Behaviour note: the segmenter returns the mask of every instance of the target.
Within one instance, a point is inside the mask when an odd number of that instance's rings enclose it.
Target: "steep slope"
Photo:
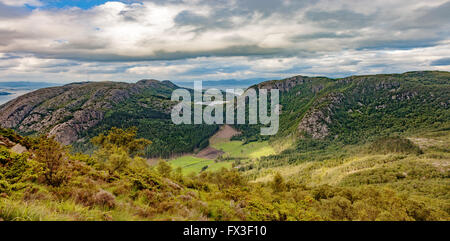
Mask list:
[[[450,72],[425,71],[423,72],[409,72],[402,74],[389,74],[365,76],[355,76],[338,79],[333,79],[322,77],[310,77],[298,76],[286,79],[264,82],[249,88],[280,89],[281,93],[280,99],[281,109],[279,137],[293,136],[301,139],[308,138],[327,141],[338,141],[348,144],[370,139],[376,136],[415,131],[426,128],[448,128],[450,123]],[[258,134],[251,127],[247,126],[242,128],[244,132],[243,136],[249,139]]]
[[[273,139],[280,139],[289,136],[297,140],[297,146],[304,148],[311,145],[317,148],[331,143],[352,144],[374,140],[377,136],[395,135],[427,129],[444,129],[449,127],[450,113],[450,72],[425,71],[400,74],[389,74],[365,76],[354,76],[337,79],[322,77],[313,77],[297,76],[281,80],[263,82],[249,88],[277,88],[281,90],[281,100],[280,132]],[[217,126],[201,125],[174,125],[170,120],[170,108],[174,103],[170,101],[170,94],[177,86],[168,81],[142,80],[135,84],[111,82],[78,83],[57,87],[47,88],[32,92],[0,106],[0,120],[1,126],[14,129],[24,135],[46,133],[55,136],[62,144],[71,144],[78,150],[89,150],[89,138],[115,127],[126,128],[134,126],[138,127],[138,135],[153,141],[146,152],[148,156],[169,156],[175,153],[189,152],[201,146],[218,128]],[[259,134],[260,125],[242,126],[236,125],[243,134],[239,137],[248,141],[270,138]]]
[[[150,167],[144,159],[130,153],[136,153],[136,144],[142,141],[135,138],[135,131],[113,130],[98,143],[99,152],[93,155],[70,155],[54,140],[45,138],[22,137],[12,131],[0,129],[0,158],[0,221],[83,220],[166,220],[265,221],[311,221],[315,220],[400,221],[446,221],[450,220],[448,165],[440,159],[428,164],[426,159],[397,154],[360,157],[342,160],[338,159],[311,163],[275,170],[284,174],[284,170],[298,175],[286,181],[281,175],[271,175],[269,184],[260,179],[249,183],[243,174],[233,169],[207,170],[198,175],[182,175],[183,170],[171,171],[166,162],[159,162],[157,168]],[[25,147],[22,154],[11,147],[21,143]]]
[[[136,83],[102,82],[74,83],[59,87],[44,88],[27,94],[0,106],[0,122],[2,127],[15,129],[22,134],[47,134],[55,136],[58,141],[65,145],[71,144],[78,150],[89,150],[89,138],[113,127],[127,128],[133,126],[138,127],[140,137],[151,139],[154,143],[147,152],[148,156],[169,155],[174,152],[186,152],[191,151],[204,139],[213,134],[216,127],[199,127],[197,134],[192,126],[174,126],[170,121],[170,110],[175,103],[169,100],[172,91],[179,87],[168,81],[142,80]],[[172,135],[168,134],[169,129],[173,130]],[[171,146],[173,148],[161,148]]]

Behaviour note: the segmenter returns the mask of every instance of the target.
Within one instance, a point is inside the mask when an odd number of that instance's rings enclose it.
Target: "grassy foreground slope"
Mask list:
[[[378,189],[388,188],[412,199],[426,202],[430,205],[450,213],[450,131],[436,131],[413,136],[407,138],[382,138],[374,142],[361,146],[346,146],[344,150],[330,152],[325,156],[320,153],[310,153],[310,159],[305,159],[300,163],[264,168],[256,168],[245,173],[254,182],[266,183],[272,181],[275,175],[281,175],[286,179],[313,188],[324,186],[339,188],[372,187]],[[321,160],[315,160],[314,154]]]
[[[78,154],[71,155],[53,139],[43,138],[24,138],[9,130],[1,129],[0,162],[0,219],[5,220],[450,220],[448,197],[448,146],[435,145],[430,141],[421,139],[430,146],[420,154],[409,153],[412,145],[400,145],[408,154],[399,154],[397,150],[387,149],[388,154],[329,160],[291,167],[299,172],[289,178],[277,173],[265,181],[249,182],[247,177],[235,170],[222,169],[215,172],[205,171],[197,175],[184,176],[180,168],[174,169],[164,161],[155,166],[148,166],[145,159],[140,157],[147,140],[137,139],[135,130],[112,129],[108,134],[94,138],[93,142],[99,149],[91,156]],[[443,133],[434,141],[448,140],[448,134]],[[386,178],[385,182],[374,177]]]
[[[150,167],[145,158],[149,139],[136,139],[143,136],[135,129],[113,129],[92,139],[91,143],[97,148],[91,155],[73,154],[52,139],[21,136],[10,130],[0,129],[0,219],[7,220],[450,220],[450,146],[450,84],[450,74],[446,72],[411,72],[398,75],[357,76],[340,79],[298,77],[261,83],[260,88],[280,88],[282,109],[280,131],[277,136],[270,138],[258,136],[259,126],[240,126],[241,135],[225,141],[210,141],[210,145],[219,155],[214,160],[206,157],[184,156],[167,163],[163,161]],[[156,140],[148,146],[163,147]],[[182,138],[172,145],[185,145]],[[131,106],[122,106],[128,111],[133,111]]]

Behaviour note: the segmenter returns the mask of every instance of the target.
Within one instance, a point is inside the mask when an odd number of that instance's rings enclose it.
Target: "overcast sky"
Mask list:
[[[358,74],[395,73],[417,70],[450,70],[450,1],[438,0],[363,0],[345,1],[307,0],[303,1],[285,0],[184,0],[114,1],[88,0],[69,1],[56,0],[0,0],[0,81],[42,81],[51,82],[98,81],[111,80],[132,82],[145,78],[180,81],[261,78],[278,79],[295,75],[341,77]]]

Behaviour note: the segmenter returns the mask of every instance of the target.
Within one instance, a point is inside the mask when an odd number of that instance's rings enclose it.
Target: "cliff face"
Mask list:
[[[445,127],[450,125],[450,72],[425,71],[400,74],[357,76],[337,79],[318,77],[295,76],[287,79],[262,82],[249,88],[280,89],[280,103],[282,107],[278,137],[293,135],[301,138],[328,139],[338,139],[349,144],[376,135],[386,135],[390,133],[400,133],[414,129]],[[217,126],[192,126],[186,125],[174,126],[170,119],[170,110],[174,103],[170,99],[170,95],[177,86],[168,81],[142,80],[134,84],[113,82],[76,83],[63,86],[41,89],[27,94],[0,106],[0,126],[17,130],[22,134],[47,134],[55,136],[62,144],[85,145],[90,138],[113,127],[126,128],[133,126],[138,127],[140,136],[154,141],[148,151],[148,156],[169,156],[174,153],[190,152],[217,130]],[[242,127],[242,136],[257,139],[256,131]]]
[[[322,139],[328,136],[330,132],[328,125],[332,123],[332,118],[334,114],[334,108],[342,103],[343,95],[342,93],[331,93],[318,100],[318,103],[328,103],[320,108],[314,107],[302,118],[298,127],[299,134],[303,136],[307,135],[315,139]]]
[[[35,133],[47,133],[56,137],[58,141],[65,145],[70,144],[79,139],[82,132],[86,131],[95,126],[104,119],[105,113],[116,105],[124,101],[133,96],[149,91],[155,94],[166,94],[171,90],[177,88],[177,86],[167,81],[161,82],[154,80],[142,80],[134,84],[113,82],[96,82],[76,83],[58,87],[45,88],[26,94],[0,106],[0,125],[5,128],[13,128],[24,134]]]
[[[400,74],[388,74],[356,76],[334,79],[323,77],[316,77],[296,76],[280,80],[268,81],[255,85],[249,88],[280,89],[280,103],[283,107],[280,119],[280,130],[278,134],[281,137],[293,135],[302,138],[339,140],[350,143],[365,139],[370,136],[385,135],[450,125],[450,72],[438,71],[419,71]]]

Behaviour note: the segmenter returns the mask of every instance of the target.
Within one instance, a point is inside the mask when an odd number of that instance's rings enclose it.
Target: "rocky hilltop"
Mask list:
[[[280,80],[266,81],[249,88],[281,89],[280,104],[282,108],[278,137],[293,136],[298,139],[310,139],[328,142],[358,143],[381,135],[388,135],[433,128],[450,128],[450,73],[439,71],[421,71],[398,74],[389,74],[358,76],[334,79],[325,77],[296,76]],[[55,136],[57,140],[63,144],[70,144],[82,151],[89,149],[89,139],[114,127],[124,128],[137,127],[139,137],[147,138],[154,143],[145,150],[148,157],[167,157],[177,153],[186,153],[207,146],[208,140],[218,129],[218,125],[174,125],[170,118],[170,110],[174,103],[170,99],[172,91],[179,87],[168,81],[142,80],[136,83],[103,82],[75,83],[63,86],[46,88],[29,93],[0,106],[0,122],[2,127],[11,128],[24,135],[37,134],[47,134]],[[260,126],[248,125],[235,125],[241,134],[240,138],[246,141],[258,140],[272,137],[258,135]]]
[[[0,107],[0,122],[2,127],[7,128],[12,128],[24,134],[45,133],[55,136],[58,141],[65,145],[73,143],[79,139],[82,133],[94,127],[104,119],[106,113],[115,106],[125,101],[131,97],[148,92],[156,96],[167,97],[169,92],[178,87],[169,81],[162,82],[155,80],[142,80],[135,83],[105,82],[92,82],[74,83],[58,87],[43,88],[19,97],[1,106]],[[167,112],[167,108],[161,107],[156,111]]]
[[[430,128],[448,128],[450,124],[450,72],[436,71],[418,71],[399,74],[387,74],[356,76],[335,79],[324,77],[318,77],[296,76],[280,80],[265,81],[249,88],[280,89],[280,104],[282,109],[278,136],[284,137],[289,135],[301,138],[310,138],[319,140],[340,141],[347,143],[353,143],[380,135],[386,135]],[[258,139],[251,127],[245,126],[240,128],[243,132],[246,139]]]

